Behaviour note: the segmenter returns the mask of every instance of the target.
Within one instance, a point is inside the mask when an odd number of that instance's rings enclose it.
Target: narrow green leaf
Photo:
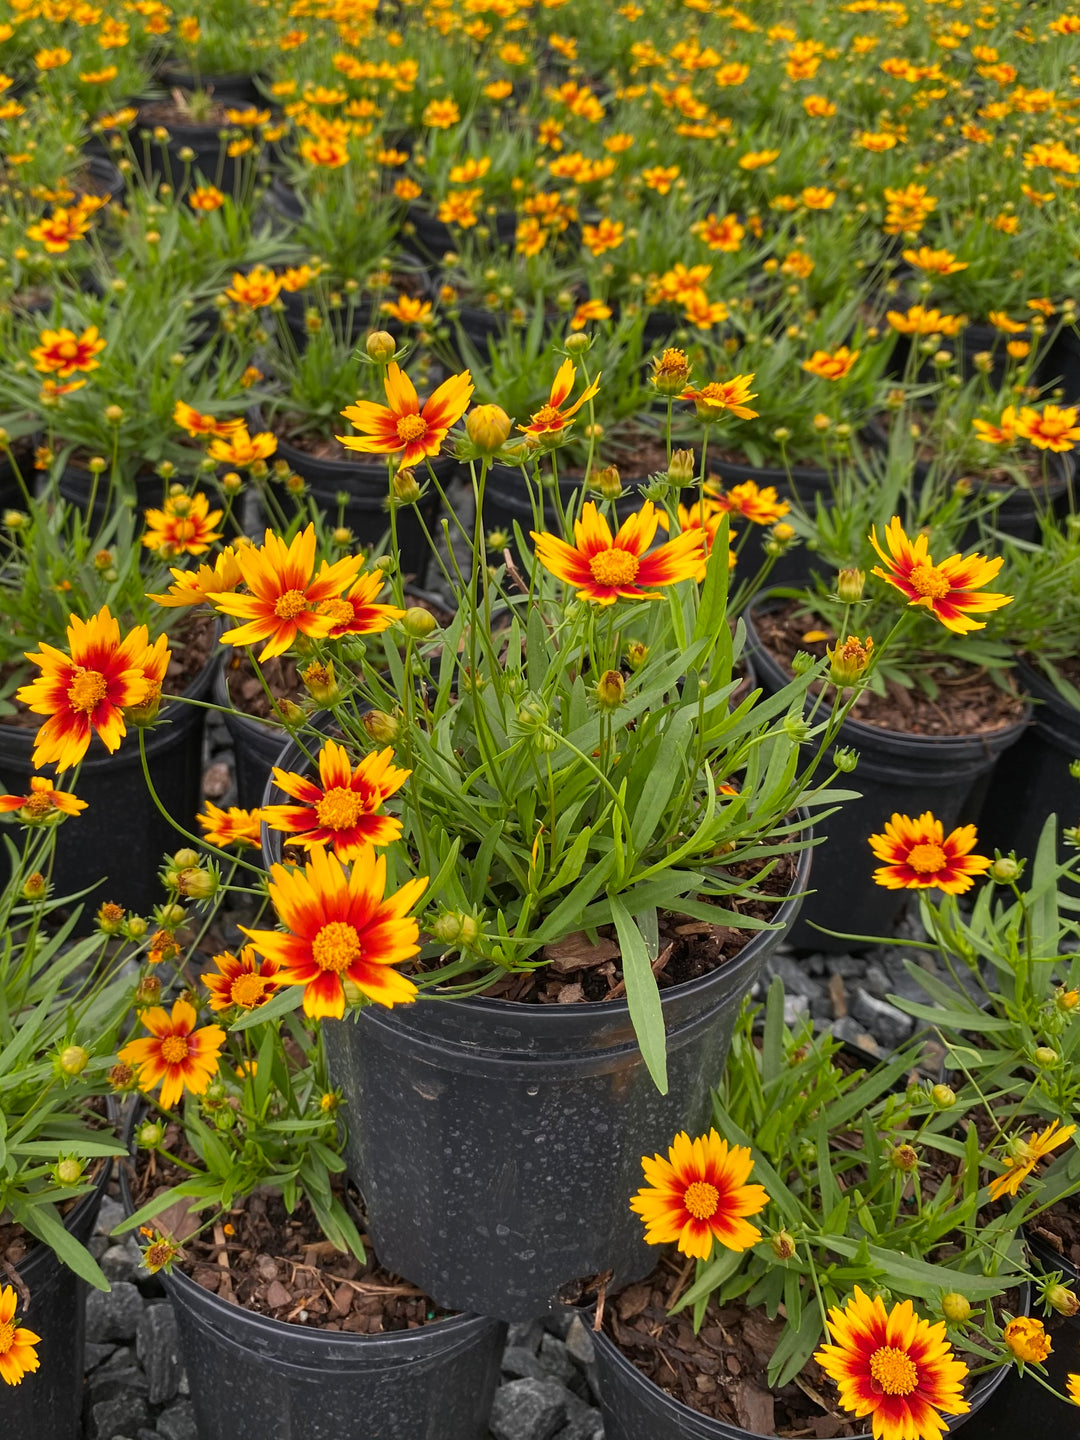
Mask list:
[[[619,897],[611,894],[609,900],[622,954],[623,973],[630,1015],[644,1061],[660,1094],[667,1094],[666,1035],[659,991],[649,958],[647,945],[632,917]]]

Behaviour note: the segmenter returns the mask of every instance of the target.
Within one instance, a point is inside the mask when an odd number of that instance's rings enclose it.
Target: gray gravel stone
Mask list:
[[[143,1306],[142,1298],[137,1288],[129,1282],[117,1282],[108,1293],[92,1290],[87,1298],[87,1339],[94,1343],[130,1340],[134,1338]]]
[[[111,1232],[125,1217],[124,1209],[120,1201],[107,1194],[103,1197],[95,1227],[95,1235],[109,1236]]]
[[[168,1440],[198,1440],[198,1434],[193,1407],[190,1401],[180,1401],[161,1412],[157,1420],[157,1434]]]
[[[852,1006],[852,1015],[869,1029],[877,1040],[887,1049],[895,1048],[908,1038],[913,1027],[913,1020],[888,1002],[860,990],[855,994]]]
[[[91,1408],[101,1401],[109,1401],[128,1394],[146,1397],[148,1393],[148,1385],[146,1377],[141,1370],[133,1365],[125,1368],[117,1367],[105,1367],[98,1370],[90,1377],[87,1386]]]
[[[514,1379],[526,1378],[541,1379],[547,1378],[549,1374],[538,1355],[522,1347],[507,1347],[502,1358],[502,1373]]]
[[[785,955],[780,954],[772,956],[768,964],[770,972],[774,977],[779,976],[783,981],[786,994],[803,996],[808,1000],[827,998],[826,987],[811,976],[803,963]]]
[[[784,1020],[786,1025],[793,1028],[798,1026],[803,1018],[808,1012],[809,1003],[807,997],[803,995],[797,995],[785,994],[784,1003]]]
[[[566,1423],[570,1397],[564,1387],[552,1380],[527,1379],[510,1382],[496,1391],[490,1422],[490,1430],[495,1440],[550,1440]]]
[[[171,1304],[164,1302],[147,1305],[139,1320],[137,1332],[137,1355],[147,1375],[150,1404],[158,1405],[172,1400],[177,1396],[182,1370],[177,1324]]]
[[[133,1237],[128,1236],[122,1243],[112,1244],[104,1252],[100,1259],[101,1269],[110,1282],[124,1281],[134,1283],[142,1273],[141,1252]]]
[[[132,1391],[99,1402],[91,1406],[91,1435],[97,1440],[114,1440],[114,1437],[133,1435],[150,1420],[147,1404],[143,1396]]]
[[[590,1415],[577,1417],[556,1433],[554,1440],[604,1440],[603,1422],[598,1412],[594,1411]]]
[[[84,1369],[88,1372],[107,1361],[114,1351],[115,1347],[110,1344],[86,1343],[84,1351]]]
[[[578,1377],[578,1371],[568,1352],[565,1342],[550,1334],[544,1334],[539,1357],[539,1362],[546,1373],[563,1384],[568,1385]]]
[[[827,956],[825,963],[829,973],[839,975],[845,979],[860,977],[865,969],[865,963],[856,956]]]
[[[583,1369],[587,1369],[594,1361],[595,1355],[593,1339],[581,1317],[574,1315],[565,1340],[567,1350],[572,1360]]]
[[[534,1354],[538,1354],[544,1331],[542,1323],[538,1320],[527,1322],[509,1324],[507,1336],[507,1347],[527,1349]]]

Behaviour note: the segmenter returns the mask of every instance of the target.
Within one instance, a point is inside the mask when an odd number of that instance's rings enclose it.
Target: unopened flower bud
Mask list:
[[[368,334],[365,344],[365,349],[369,358],[380,364],[387,364],[394,359],[397,352],[397,346],[394,337],[387,331],[375,331]]]
[[[785,522],[779,522],[772,527],[770,533],[772,540],[781,547],[786,547],[795,539],[796,533],[793,526]]]
[[[622,705],[625,699],[625,683],[620,671],[609,670],[604,673],[595,688],[596,699],[602,709],[613,710]]]
[[[636,671],[644,665],[648,657],[649,647],[640,641],[629,641],[626,646],[626,659],[631,668]]]
[[[72,1077],[78,1076],[86,1068],[90,1058],[89,1053],[82,1045],[71,1045],[64,1048],[59,1057],[59,1068],[66,1075]]]
[[[997,858],[990,867],[989,874],[994,881],[1005,884],[1015,881],[1021,873],[1021,866],[1015,858],[1011,855]]]
[[[397,472],[393,478],[392,487],[394,497],[400,504],[414,504],[421,498],[421,488],[412,469],[402,469]]]
[[[695,452],[691,449],[681,449],[673,452],[668,467],[668,478],[671,483],[683,486],[687,485],[693,480],[695,473]]]
[[[794,674],[799,675],[804,674],[814,667],[816,663],[814,657],[806,652],[800,650],[796,652],[791,661],[791,667]]]
[[[119,425],[124,417],[124,410],[119,405],[111,404],[105,407],[103,414],[107,422],[112,425]]]
[[[193,849],[184,847],[173,854],[171,864],[173,868],[182,869],[198,864],[200,858],[198,852]]]
[[[919,1159],[917,1151],[910,1144],[900,1144],[893,1149],[890,1155],[890,1163],[894,1168],[903,1173],[913,1173],[918,1169]]]
[[[42,901],[48,893],[48,883],[42,873],[34,870],[24,881],[21,891],[22,898],[30,902]]]
[[[321,706],[330,706],[338,702],[342,697],[342,692],[335,678],[333,660],[324,664],[312,661],[301,673],[301,679],[312,698]]]
[[[591,346],[591,340],[585,331],[578,331],[567,336],[564,342],[564,347],[568,353],[575,355],[585,354]]]
[[[345,526],[338,526],[333,531],[331,537],[335,544],[341,546],[347,546],[351,544],[353,537],[351,529]]]
[[[811,726],[801,717],[793,714],[787,714],[782,723],[783,730],[792,741],[799,744],[804,743],[809,739]]]
[[[930,1092],[930,1098],[934,1106],[942,1111],[952,1108],[956,1103],[956,1095],[952,1088],[942,1083],[933,1086]]]
[[[58,1162],[54,1172],[57,1182],[63,1186],[74,1186],[81,1180],[84,1172],[84,1163],[75,1157],[65,1157]]]
[[[447,946],[466,946],[475,942],[479,934],[479,927],[475,917],[460,911],[442,913],[429,928],[429,933],[434,939]]]
[[[840,747],[834,752],[833,761],[836,768],[842,773],[851,773],[856,769],[859,759],[859,752],[851,747]]]
[[[793,1236],[786,1229],[782,1229],[770,1238],[770,1245],[774,1254],[778,1260],[786,1260],[795,1257],[797,1247]]]
[[[848,604],[858,602],[862,597],[866,581],[866,576],[863,570],[856,568],[840,569],[837,581],[837,593],[840,600]]]
[[[501,407],[495,404],[485,404],[474,407],[466,416],[465,423],[468,436],[479,452],[486,455],[491,455],[501,449],[510,436],[512,425],[511,419]]]
[[[589,485],[594,489],[605,499],[613,501],[619,498],[624,492],[617,466],[611,465],[600,470],[592,472],[589,478]]]
[[[419,607],[409,607],[405,612],[400,622],[403,630],[411,638],[417,640],[423,640],[437,628],[437,621],[430,611]]]
[[[3,523],[4,527],[10,530],[18,530],[24,527],[29,518],[25,513],[17,510],[12,509],[4,512],[3,517]]]
[[[188,898],[199,900],[208,899],[216,893],[219,887],[218,875],[213,871],[194,866],[186,868],[176,876],[176,886],[178,893]]]
[[[159,976],[151,973],[142,977],[136,989],[135,998],[138,1005],[153,1005],[157,1003],[162,990],[162,982]]]
[[[135,1136],[138,1147],[146,1149],[154,1149],[161,1144],[164,1138],[164,1126],[159,1120],[151,1120],[143,1123],[137,1127]]]
[[[943,1296],[941,1304],[942,1312],[949,1322],[955,1324],[961,1324],[967,1321],[970,1317],[972,1309],[970,1302],[962,1293],[953,1291],[947,1293]]]
[[[791,437],[791,432],[789,428],[785,426],[781,426],[774,429],[772,436],[773,440],[779,444],[784,445]]]
[[[1059,1053],[1051,1047],[1041,1046],[1035,1049],[1033,1059],[1038,1066],[1043,1069],[1048,1069],[1056,1066],[1060,1058]]]
[[[1055,1005],[1061,1011],[1067,1013],[1074,1011],[1080,1003],[1080,990],[1068,990],[1061,986],[1055,993]]]
[[[370,738],[380,743],[386,743],[391,742],[397,738],[399,731],[399,722],[395,717],[381,710],[373,709],[365,712],[361,717],[361,724]]]
[[[1075,1316],[1080,1308],[1080,1300],[1074,1292],[1063,1284],[1059,1283],[1049,1288],[1045,1293],[1045,1300],[1058,1314],[1068,1317]]]

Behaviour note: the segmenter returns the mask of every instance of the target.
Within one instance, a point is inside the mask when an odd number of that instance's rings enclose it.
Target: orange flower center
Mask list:
[[[947,868],[948,860],[943,848],[935,843],[929,842],[914,845],[907,858],[908,866],[921,875],[933,874]]]
[[[399,438],[407,443],[419,440],[427,433],[427,423],[420,414],[409,414],[401,417],[397,420],[397,431]]]
[[[634,581],[639,569],[639,559],[629,552],[618,548],[609,548],[591,557],[589,563],[593,578],[599,585],[613,587],[629,585]]]
[[[319,613],[332,619],[335,625],[346,624],[354,619],[354,607],[346,600],[342,598],[334,598],[323,602],[318,607]]]
[[[908,577],[909,583],[917,590],[920,595],[938,599],[944,598],[950,591],[951,585],[947,578],[933,565],[918,563],[912,569]]]
[[[98,671],[79,667],[76,672],[67,692],[68,698],[73,709],[87,713],[92,712],[107,695],[107,683],[104,676]]]
[[[186,541],[195,537],[197,533],[197,527],[195,522],[189,519],[177,519],[172,522],[173,541]]]
[[[55,808],[51,793],[36,792],[27,797],[22,808],[24,812],[35,817],[45,815]]]
[[[319,968],[325,971],[329,970],[339,974],[347,970],[361,957],[362,951],[359,937],[353,925],[339,921],[333,921],[322,927],[312,941],[312,956]]]
[[[878,1349],[870,1356],[869,1365],[873,1379],[884,1394],[898,1396],[911,1394],[917,1387],[919,1382],[918,1370],[914,1362],[906,1352],[893,1347],[886,1346]]]
[[[230,986],[230,997],[233,1002],[243,1008],[251,1009],[258,1005],[263,998],[267,982],[260,975],[252,973],[246,973],[237,977]]]
[[[187,1039],[181,1035],[174,1034],[166,1037],[161,1044],[161,1056],[168,1064],[179,1064],[187,1058],[189,1053],[189,1047]]]
[[[282,594],[274,604],[274,612],[277,617],[286,621],[294,619],[308,608],[308,601],[304,592],[297,589],[290,589]]]
[[[548,426],[560,418],[559,408],[550,404],[546,404],[532,417],[534,424],[541,426]]]
[[[712,1184],[702,1181],[695,1181],[687,1189],[684,1196],[684,1205],[689,1214],[699,1220],[709,1219],[715,1214],[719,1204],[719,1193]]]
[[[10,1321],[0,1325],[0,1355],[6,1354],[11,1349],[14,1344],[15,1334],[15,1328],[14,1321]]]
[[[356,791],[345,787],[334,787],[326,792],[315,807],[316,815],[321,825],[331,830],[346,830],[352,828],[367,809],[363,799]]]
[[[63,359],[70,359],[78,357],[80,353],[80,348],[77,342],[73,340],[66,340],[58,343],[55,347],[55,352],[57,356]]]

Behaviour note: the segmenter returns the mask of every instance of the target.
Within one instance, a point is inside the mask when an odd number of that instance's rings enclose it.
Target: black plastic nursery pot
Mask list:
[[[1063,862],[1067,855],[1061,835],[1061,827],[1074,824],[1080,809],[1080,793],[1068,767],[1080,757],[1080,712],[1071,706],[1039,671],[1017,656],[1016,673],[1022,690],[1036,702],[1031,718],[1016,745],[1001,758],[979,819],[982,844],[1033,860],[1042,828],[1051,813],[1059,816],[1058,858]]]
[[[158,875],[164,854],[178,849],[181,838],[153,803],[144,779],[137,731],[131,724],[119,750],[111,755],[95,735],[72,788],[89,807],[58,827],[51,892],[60,897],[88,889],[76,934],[92,929],[94,913],[103,901],[112,901],[135,913],[146,914],[165,898]],[[194,829],[201,791],[204,714],[202,706],[175,703],[163,706],[154,728],[146,733],[147,764],[156,791],[169,815],[190,831]],[[0,783],[9,794],[25,794],[34,770],[31,760],[36,729],[3,724],[0,728]],[[202,700],[209,689],[218,658],[215,654],[185,692],[185,699]]]
[[[157,72],[155,81],[170,90],[179,89],[190,94],[197,91],[212,93],[215,98],[232,106],[251,105],[265,103],[254,76],[246,72],[212,72],[207,74],[197,75],[185,69],[182,63],[166,60]]]
[[[425,208],[413,205],[408,208],[402,228],[401,239],[403,246],[423,260],[440,262],[448,252],[455,252],[460,248],[462,237],[470,232],[451,228]],[[480,222],[490,230],[493,242],[497,248],[506,250],[513,246],[517,229],[517,215],[512,211],[500,211]]]
[[[349,1172],[364,1195],[370,1233],[383,1265],[408,1277],[441,1305],[523,1322],[556,1308],[565,1285],[611,1269],[618,1285],[643,1277],[656,1262],[627,1203],[640,1181],[640,1157],[666,1148],[679,1130],[704,1126],[740,1005],[793,922],[809,877],[810,851],[802,851],[791,897],[778,908],[775,929],[754,934],[739,955],[705,977],[663,991],[670,1091],[659,1094],[642,1060],[625,1001],[547,1007],[489,999],[427,1000],[390,1010],[365,1007],[357,1021],[325,1022],[330,1072],[346,1098],[349,1127],[346,1150]]]
[[[29,1294],[29,1303],[18,1303],[19,1324],[41,1337],[37,1350],[40,1367],[15,1386],[4,1386],[0,1407],[4,1435],[27,1440],[80,1440],[83,1399],[86,1283],[59,1261],[49,1247],[38,1243],[17,1267],[18,1279]],[[111,1161],[104,1162],[92,1191],[82,1197],[65,1218],[65,1229],[84,1245],[92,1233],[112,1166]],[[9,1279],[0,1272],[0,1283]]]
[[[222,137],[222,123],[190,124],[171,122],[164,127],[168,133],[168,140],[143,139],[141,131],[155,129],[156,122],[140,117],[130,138],[136,167],[146,183],[155,188],[163,182],[169,184],[179,195],[202,183],[212,184],[228,195],[236,195],[238,181],[245,167],[253,163],[251,159],[229,157],[226,143]],[[192,151],[193,158],[186,162],[181,156],[181,152]]]
[[[87,516],[92,527],[99,531],[120,505],[129,506],[136,514],[136,533],[140,532],[143,512],[148,508],[160,507],[167,492],[165,482],[151,472],[138,474],[133,481],[121,480],[110,490],[109,476],[107,471],[98,476],[96,485],[92,473],[81,465],[68,462],[57,482],[57,492],[64,501]]]
[[[386,464],[322,459],[301,450],[279,437],[277,453],[305,481],[312,499],[332,525],[343,524],[350,529],[359,544],[373,551],[376,546],[389,543],[390,519],[387,508],[389,481]],[[402,575],[424,584],[432,553],[415,507],[401,504],[397,511],[398,564]],[[431,484],[419,508],[429,532],[433,537],[442,502],[438,492]],[[430,463],[444,490],[458,467],[452,456],[436,456]],[[417,467],[418,483],[424,484],[425,468]],[[342,507],[339,495],[348,496]]]
[[[238,805],[246,809],[255,809],[262,805],[273,766],[278,763],[288,738],[286,731],[281,727],[248,715],[234,708],[228,686],[229,660],[227,656],[224,663],[215,674],[213,684],[213,701],[219,708],[233,746]]]
[[[1046,356],[1040,364],[1040,379],[1042,383],[1061,387],[1063,404],[1072,405],[1080,403],[1080,333],[1073,327],[1065,326],[1059,332],[1052,343]]]
[[[815,883],[789,939],[793,948],[806,951],[849,952],[854,942],[822,932],[837,931],[841,936],[890,937],[909,900],[907,891],[891,891],[874,883],[873,872],[877,865],[868,844],[869,835],[880,832],[895,812],[915,817],[930,809],[948,831],[958,823],[976,819],[984,784],[1002,754],[1019,741],[1028,722],[1024,719],[985,735],[930,737],[903,733],[849,719],[843,723],[834,748],[853,747],[860,755],[855,773],[841,777],[845,785],[861,793],[815,827],[826,836],[815,849]],[[790,681],[788,673],[762,643],[754,618],[769,601],[768,591],[744,611],[748,648],[759,684],[771,696]]]
[[[640,1372],[603,1331],[593,1334],[605,1440],[760,1440],[760,1434],[707,1417],[668,1395]],[[983,1428],[983,1415],[997,1408],[988,1403],[998,1395],[1011,1372],[1003,1368],[975,1385],[970,1396],[971,1413],[949,1421],[949,1432],[964,1428],[965,1440],[1015,1440],[1022,1432]],[[1063,1439],[1069,1432],[1067,1428],[1059,1432],[1048,1430],[1032,1432],[1046,1436],[1047,1440],[1059,1433]],[[1055,1401],[1066,1428],[1070,1423],[1064,1406]],[[1030,1379],[1024,1389],[1028,1392],[1039,1388]],[[868,1432],[857,1440],[872,1440]]]
[[[827,504],[832,496],[832,482],[828,471],[820,467],[794,464],[789,470],[777,467],[762,467],[709,457],[707,471],[721,480],[726,490],[751,480],[762,488],[773,486],[782,500],[795,501],[811,519],[815,516],[818,497]],[[815,571],[828,568],[806,544],[798,544],[777,559],[769,573],[769,585],[800,587],[809,583]],[[750,529],[751,538],[741,559],[739,573],[756,573],[765,557],[760,545],[764,529],[733,516],[733,529]],[[693,504],[696,497],[693,486],[683,492],[684,503]]]
[[[486,1440],[488,1419],[499,1373],[506,1326],[482,1316],[458,1316],[415,1329],[374,1336],[336,1332],[285,1323],[230,1304],[178,1271],[162,1277],[176,1316],[200,1440],[267,1440],[278,1436],[296,1440],[339,1440],[352,1434],[367,1440]]]
[[[499,1375],[507,1327],[496,1320],[477,1315],[459,1315],[410,1330],[373,1335],[328,1330],[280,1321],[224,1300],[177,1269],[159,1275],[175,1312],[200,1440],[341,1440],[352,1435],[367,1440],[487,1440],[487,1424]],[[121,1167],[121,1194],[126,1214],[134,1212],[128,1173]],[[128,1133],[129,1140],[137,1111],[133,1111]]]

